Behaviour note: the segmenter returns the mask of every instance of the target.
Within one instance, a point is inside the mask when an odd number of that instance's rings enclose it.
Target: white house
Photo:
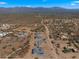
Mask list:
[[[6,36],[6,35],[10,33],[11,32],[0,32],[0,37]]]

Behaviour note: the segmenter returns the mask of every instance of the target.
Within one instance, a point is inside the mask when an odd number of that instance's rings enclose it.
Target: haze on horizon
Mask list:
[[[0,0],[0,7],[7,7],[5,8],[12,7],[60,7],[73,9],[78,8],[79,9],[78,5],[79,7],[79,0]]]

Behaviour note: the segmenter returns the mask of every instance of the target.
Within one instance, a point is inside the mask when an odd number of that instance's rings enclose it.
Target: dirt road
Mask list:
[[[49,37],[50,32],[48,28],[44,23],[42,20],[41,24],[45,27],[47,39],[47,43],[48,45],[52,50],[51,49],[51,54],[53,54],[54,59],[59,59],[57,53],[56,55],[55,45],[51,43],[51,39]]]

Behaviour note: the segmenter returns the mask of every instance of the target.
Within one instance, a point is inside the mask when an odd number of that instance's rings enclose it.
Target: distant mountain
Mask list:
[[[14,8],[0,8],[0,14],[5,14],[16,13],[20,13],[18,14],[23,13],[35,13],[48,14],[55,14],[53,13],[58,14],[62,13],[60,14],[64,13],[68,14],[66,13],[71,14],[77,14],[75,13],[79,14],[79,9],[68,9],[57,7],[48,8],[40,7],[35,8],[25,7],[16,7]]]
[[[0,14],[30,14],[39,15],[37,14],[43,15],[47,15],[51,17],[60,18],[68,18],[66,17],[71,18],[79,18],[79,9],[67,9],[59,7],[53,7],[49,8],[39,7],[34,8],[28,7],[17,7],[13,8],[0,8]]]
[[[35,8],[21,7],[17,7],[15,8],[0,8],[0,23],[12,23],[10,24],[15,23],[21,23],[25,24],[29,23],[27,24],[32,23],[30,24],[35,23],[40,23],[41,22],[41,18],[40,19],[39,14],[43,16],[41,17],[45,16],[47,16],[44,18],[52,19],[57,18],[61,19],[62,17],[62,19],[66,18],[69,19],[67,18],[71,19],[74,18],[72,19],[77,18],[79,18],[79,9],[68,9],[57,7],[47,8],[39,7]]]

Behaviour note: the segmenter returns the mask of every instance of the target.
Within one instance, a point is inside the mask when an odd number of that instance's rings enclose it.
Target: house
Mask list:
[[[61,40],[62,39],[69,39],[69,37],[67,33],[60,33]]]
[[[1,30],[0,35],[0,37],[6,36],[8,34],[13,32],[2,32]]]
[[[0,28],[1,29],[3,30],[11,28],[10,27],[10,25],[8,24],[2,24]]]

